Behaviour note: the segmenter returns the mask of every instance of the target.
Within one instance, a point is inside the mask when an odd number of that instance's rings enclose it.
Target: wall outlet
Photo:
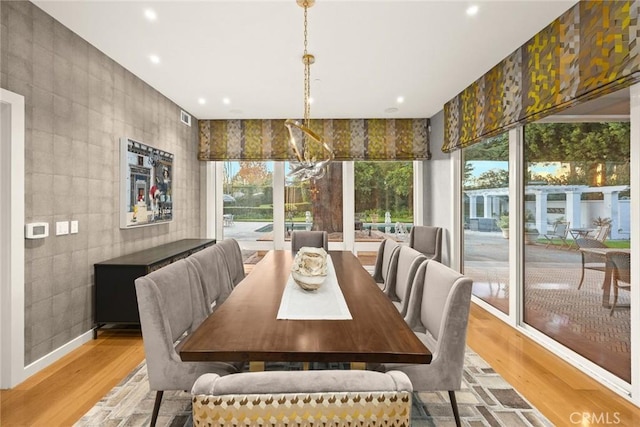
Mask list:
[[[79,229],[79,221],[75,220],[71,221],[71,231],[70,229],[71,234],[75,234],[78,233]]]
[[[67,221],[63,221],[61,222],[56,222],[56,235],[65,235],[69,234],[69,222]]]

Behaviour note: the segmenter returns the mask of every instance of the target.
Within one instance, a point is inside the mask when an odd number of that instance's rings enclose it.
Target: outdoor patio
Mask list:
[[[524,321],[535,328],[592,361],[604,367],[625,380],[630,381],[630,329],[629,292],[621,291],[617,304],[628,307],[616,308],[612,317],[609,309],[602,305],[602,286],[604,273],[591,270],[586,270],[583,286],[578,289],[581,273],[581,256],[578,250],[538,244],[525,245],[524,280]],[[465,231],[465,273],[474,279],[474,294],[505,313],[508,309],[509,284],[508,273],[508,241],[498,233]]]

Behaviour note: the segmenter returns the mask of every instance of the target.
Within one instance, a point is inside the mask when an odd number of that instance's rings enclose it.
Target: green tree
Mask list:
[[[531,164],[547,164],[559,162],[567,165],[569,169],[566,174],[557,177],[528,173],[527,181],[541,181],[553,184],[576,184],[596,186],[613,185],[625,185],[630,183],[629,167],[630,161],[630,122],[598,122],[596,123],[537,123],[526,125],[524,129],[524,141],[525,161]],[[464,150],[465,161],[478,160],[508,160],[508,133],[504,133],[481,143],[473,145]],[[465,179],[470,182],[470,177],[465,168]]]
[[[630,122],[606,122],[604,123],[538,123],[525,126],[525,160],[530,163],[540,163],[561,162],[569,165],[569,173],[557,180],[563,184],[581,184],[595,186],[601,186],[615,184],[629,184],[627,171],[630,159]]]
[[[355,163],[355,206],[356,212],[363,212],[378,208],[397,212],[404,209],[413,210],[413,166],[412,162],[375,162],[361,161]]]
[[[475,188],[499,188],[508,186],[509,178],[508,170],[492,169],[480,175],[475,181]]]

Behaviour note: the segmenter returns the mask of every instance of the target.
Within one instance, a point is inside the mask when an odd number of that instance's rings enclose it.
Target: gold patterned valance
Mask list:
[[[585,101],[622,89],[640,80],[640,68],[638,18],[640,5],[639,1],[581,1],[553,22],[444,106],[445,128],[443,151],[448,152],[471,145],[484,139],[504,132],[517,126],[535,121]]]
[[[424,160],[430,158],[429,141],[429,119],[319,119],[311,121],[310,128],[323,137],[325,142],[333,149],[336,161],[347,160]],[[198,158],[205,161],[228,160],[289,160],[294,158],[288,143],[289,136],[284,124],[284,120],[199,120],[200,141]]]

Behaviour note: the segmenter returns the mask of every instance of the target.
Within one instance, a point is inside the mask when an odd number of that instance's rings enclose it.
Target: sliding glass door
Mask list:
[[[259,257],[259,252],[255,249],[260,247],[271,248],[273,244],[273,222],[274,218],[273,199],[273,182],[274,162],[240,161],[230,161],[221,163],[223,170],[222,190],[223,194],[222,199],[223,207],[222,212],[223,238],[233,238],[239,241],[245,250],[245,262],[251,263]]]
[[[407,242],[409,233],[414,223],[414,171],[413,162],[356,161],[354,165],[354,240],[359,248],[358,253],[362,263],[372,269],[375,262],[375,257],[378,246],[383,239],[390,238],[400,242]]]
[[[524,205],[525,233],[532,236],[524,244],[524,322],[627,382],[631,382],[630,266],[631,235],[630,122],[610,122],[537,123],[525,126],[524,160],[525,164],[525,200]]]
[[[509,314],[509,232],[509,172],[508,161],[509,145],[508,132],[499,136],[477,144],[463,150],[463,232],[464,248],[463,257],[464,273],[474,279],[473,294],[504,313]]]
[[[329,232],[329,242],[343,242],[343,183],[342,162],[336,162],[329,163],[325,175],[321,179],[302,181],[285,176],[284,184],[285,192],[285,198],[283,207],[285,227],[284,235],[285,241],[289,241],[292,230],[321,230]],[[288,162],[284,162],[285,174],[289,174],[292,165]]]

